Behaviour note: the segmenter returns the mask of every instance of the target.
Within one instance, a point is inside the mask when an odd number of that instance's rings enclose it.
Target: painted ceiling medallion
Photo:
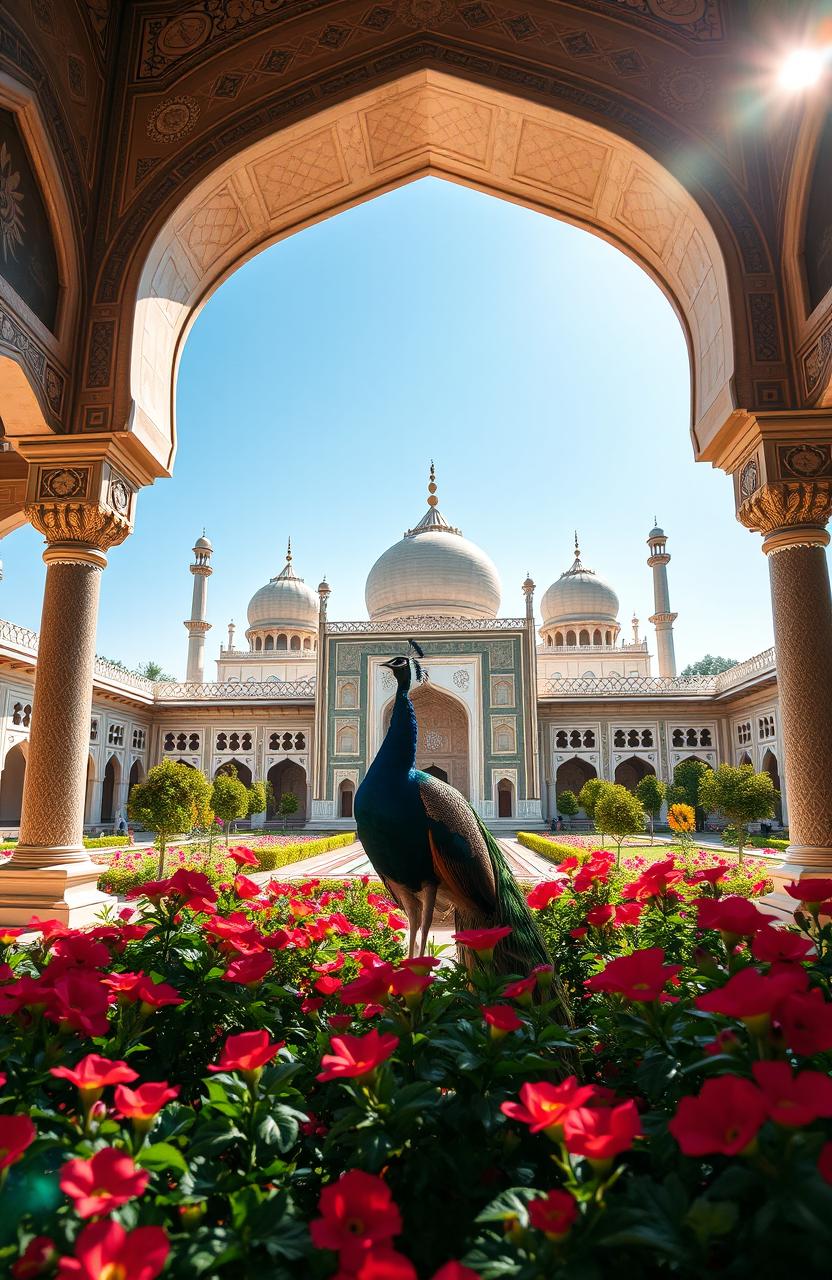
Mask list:
[[[743,500],[747,499],[754,493],[758,486],[758,468],[756,459],[751,459],[742,469],[740,476],[740,493]]]
[[[192,10],[170,20],[162,29],[157,38],[157,50],[169,58],[177,58],[196,49],[204,43],[211,31],[211,18],[205,13],[198,10]]]
[[[805,477],[815,476],[825,468],[829,461],[828,450],[808,444],[801,444],[785,452],[784,461],[788,470],[794,474]]]
[[[156,142],[173,142],[183,137],[193,129],[199,116],[200,107],[194,98],[183,95],[165,100],[156,108],[147,121],[146,130],[148,136]]]
[[[40,497],[65,499],[84,495],[86,491],[86,483],[87,473],[86,469],[70,468],[60,468],[55,470],[45,471],[41,474]]]

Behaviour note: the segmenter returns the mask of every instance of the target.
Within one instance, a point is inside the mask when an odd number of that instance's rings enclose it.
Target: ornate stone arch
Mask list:
[[[183,193],[182,181],[141,243],[141,260],[134,263],[129,285],[135,305],[133,327],[121,325],[117,365],[129,371],[132,409],[124,408],[132,431],[153,451],[162,474],[171,470],[176,445],[173,411],[176,371],[188,330],[206,299],[235,268],[263,247],[337,211],[429,173],[508,198],[586,228],[617,245],[647,271],[665,292],[682,323],[691,356],[695,446],[700,453],[734,408],[734,325],[745,325],[744,317],[732,317],[726,260],[711,222],[689,191],[656,160],[619,133],[574,115],[444,73],[424,69],[324,110],[244,148]]]

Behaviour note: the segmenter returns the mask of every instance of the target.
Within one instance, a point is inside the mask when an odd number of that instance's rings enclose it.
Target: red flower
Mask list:
[[[806,959],[813,949],[813,943],[791,930],[767,924],[755,933],[752,944],[752,954],[758,961],[772,963],[799,961]]]
[[[531,1201],[528,1206],[529,1221],[533,1227],[545,1233],[550,1240],[561,1240],[569,1233],[578,1215],[578,1206],[573,1196],[564,1190],[553,1189],[542,1199]]]
[[[599,850],[592,853],[588,860],[581,865],[573,879],[573,887],[576,892],[584,892],[607,882],[610,871],[614,863],[613,855],[604,851]]]
[[[520,979],[506,986],[502,993],[505,998],[516,999],[521,1005],[528,1006],[532,1005],[533,993],[538,985],[537,975],[533,973],[526,978]]]
[[[121,1085],[116,1088],[114,1098],[116,1110],[121,1117],[134,1120],[140,1127],[155,1117],[166,1103],[176,1098],[180,1091],[178,1086],[170,1087],[166,1081],[143,1083],[134,1090]]]
[[[698,869],[687,877],[689,884],[705,883],[716,884],[727,875],[730,870],[730,864],[720,862],[712,866]]]
[[[261,1070],[266,1063],[273,1059],[282,1047],[284,1042],[271,1043],[266,1030],[256,1030],[229,1036],[224,1044],[218,1064],[209,1064],[208,1070],[212,1072],[228,1072],[232,1071],[253,1072]]]
[[[797,881],[793,881],[784,886],[786,892],[792,897],[812,909],[832,898],[832,878],[807,878]]]
[[[486,959],[491,957],[497,944],[509,936],[512,932],[511,926],[502,926],[489,929],[476,929],[457,932],[453,936],[458,945],[464,946],[472,950],[478,955]]]
[[[588,911],[586,917],[586,923],[593,927],[600,928],[605,926],[613,919],[614,913],[614,908],[612,904],[601,904]]]
[[[315,981],[314,987],[322,996],[326,997],[335,993],[343,984],[342,980],[331,974],[324,974]]]
[[[402,997],[408,1006],[412,1007],[420,1002],[425,992],[434,980],[430,974],[420,973],[412,968],[401,966],[392,976],[390,984],[390,992],[394,995]]]
[[[351,982],[344,985],[338,992],[338,1000],[345,1004],[367,1004],[387,1001],[394,970],[393,964],[383,963],[366,970]]]
[[[363,1255],[377,1245],[387,1245],[402,1230],[402,1219],[389,1189],[382,1179],[358,1170],[350,1170],[322,1190],[318,1204],[321,1217],[312,1221],[309,1228],[313,1243],[318,1248],[338,1251],[341,1264],[353,1269],[361,1262]]]
[[[260,863],[252,850],[244,846],[240,846],[229,851],[228,857],[241,867],[243,866],[258,867]]]
[[[241,956],[232,962],[222,976],[223,980],[248,985],[254,985],[262,981],[273,968],[274,958],[268,950],[257,950]]]
[[[260,887],[249,878],[239,873],[234,880],[234,889],[238,896],[245,901],[250,901],[259,897],[261,892]]]
[[[417,1280],[416,1268],[405,1256],[386,1246],[382,1246],[366,1254],[357,1271],[339,1272],[334,1280]]]
[[[752,1069],[757,1084],[764,1094],[771,1118],[782,1127],[794,1128],[811,1123],[817,1118],[832,1116],[832,1078],[820,1072],[808,1070],[799,1072],[794,1075],[789,1064],[781,1061],[758,1061],[753,1064]]]
[[[4,1169],[20,1159],[24,1151],[34,1140],[36,1136],[36,1128],[31,1119],[24,1115],[0,1115],[0,1169]]]
[[[630,1149],[635,1138],[641,1135],[641,1124],[635,1100],[629,1100],[613,1107],[578,1107],[570,1111],[564,1119],[564,1141],[570,1153],[583,1156],[591,1162],[606,1162],[622,1152]]]
[[[501,1104],[501,1111],[507,1116],[529,1126],[531,1133],[543,1132],[555,1142],[561,1138],[565,1118],[572,1110],[592,1101],[596,1094],[594,1086],[580,1086],[575,1076],[570,1076],[557,1085],[548,1082],[524,1083],[519,1090],[520,1102],[506,1101]]]
[[[715,929],[732,938],[737,938],[751,936],[769,921],[777,918],[769,913],[764,913],[747,898],[739,896],[729,896],[720,898],[701,898],[697,900],[698,914],[697,922],[700,929]]]
[[[87,1160],[78,1158],[68,1161],[62,1168],[59,1181],[62,1191],[73,1200],[76,1213],[82,1218],[107,1213],[130,1200],[143,1194],[150,1177],[148,1172],[137,1168],[130,1156],[112,1146],[100,1150]]]
[[[180,896],[186,900],[185,905],[197,911],[207,911],[217,900],[217,894],[207,875],[201,872],[180,867],[167,882],[169,894]],[[196,901],[196,905],[192,905],[192,901]]]
[[[753,1031],[759,1033],[766,1029],[773,1015],[788,994],[795,989],[795,984],[805,983],[805,975],[802,970],[794,970],[794,981],[790,974],[764,975],[752,968],[744,968],[727,981],[723,987],[700,996],[695,1001],[696,1007],[704,1011],[740,1019]]]
[[[686,1156],[701,1156],[715,1154],[735,1155],[747,1153],[769,1113],[764,1094],[749,1080],[733,1075],[725,1075],[707,1080],[698,1095],[683,1097],[667,1127]]]
[[[75,1240],[75,1257],[61,1259],[56,1280],[154,1280],[161,1272],[166,1262],[170,1247],[165,1231],[159,1227],[140,1227],[128,1233],[116,1221],[108,1220],[87,1225]]]
[[[373,1072],[394,1053],[400,1041],[393,1034],[381,1034],[374,1029],[362,1036],[352,1036],[334,1037],[331,1042],[333,1053],[323,1055],[321,1062],[322,1070],[316,1078],[322,1082],[345,1078],[361,1078]]]
[[[86,1036],[94,1037],[106,1035],[108,1028],[109,989],[99,973],[85,970],[71,969],[58,976],[53,986],[56,1004],[46,1010],[46,1016],[68,1028],[82,1032]]]
[[[642,950],[616,958],[608,963],[602,972],[585,981],[585,985],[589,991],[600,991],[621,995],[628,1000],[638,1002],[650,1002],[658,999],[668,981],[680,971],[682,965],[664,965],[664,950],[656,947]]]
[[[351,1014],[334,1014],[327,1017],[327,1022],[330,1028],[335,1031],[345,1031],[351,1024],[353,1019]]]
[[[453,1260],[446,1263],[434,1274],[432,1280],[480,1280],[478,1274],[457,1261]]]
[[[50,1237],[40,1236],[31,1239],[21,1257],[12,1265],[11,1274],[14,1280],[28,1280],[52,1271],[57,1260],[57,1250],[54,1242]]]
[[[171,1005],[178,1005],[184,1003],[184,999],[172,985],[163,982],[155,983],[147,975],[141,974],[132,994],[132,998],[140,1003],[143,1012],[148,1013],[152,1010]]]
[[[794,991],[783,1002],[776,1014],[787,1045],[797,1054],[808,1056],[832,1050],[832,1005],[826,1003],[820,990],[815,988],[810,991]]]
[[[832,1142],[826,1142],[821,1150],[818,1161],[818,1170],[822,1178],[832,1186]]]
[[[685,870],[677,867],[672,857],[661,862],[657,862],[648,867],[637,880],[624,888],[623,893],[628,897],[643,901],[669,894],[671,886],[683,878]]]
[[[78,1088],[84,1105],[89,1106],[99,1098],[106,1086],[132,1082],[138,1078],[138,1074],[123,1060],[111,1060],[94,1053],[90,1053],[80,1060],[73,1069],[61,1066],[50,1069],[52,1075],[58,1078],[67,1079]]]
[[[491,1030],[492,1037],[499,1038],[509,1033],[520,1029],[523,1024],[512,1007],[507,1005],[495,1005],[482,1008],[483,1017]]]
[[[623,903],[615,907],[614,924],[624,926],[636,926],[638,923],[643,910],[643,904],[638,902],[631,902],[627,903]]]
[[[539,910],[545,908],[554,900],[561,896],[565,888],[565,880],[544,882],[534,886],[527,895],[527,903],[530,908]]]

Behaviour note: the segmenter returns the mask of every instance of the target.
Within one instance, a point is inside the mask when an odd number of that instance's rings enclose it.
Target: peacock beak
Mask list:
[[[384,662],[379,665],[391,669],[393,668],[393,660],[389,660],[391,661]]]

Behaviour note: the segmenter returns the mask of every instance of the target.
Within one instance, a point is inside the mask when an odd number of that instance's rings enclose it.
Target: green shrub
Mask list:
[[[322,839],[252,849],[260,863],[259,869],[263,871],[271,871],[307,858],[352,844],[356,838],[354,832],[344,832],[331,836],[320,838]]]
[[[516,838],[520,844],[554,863],[559,863],[564,857],[577,856],[579,860],[587,855],[587,851],[577,847],[558,843],[538,834],[527,832],[518,832]]]

